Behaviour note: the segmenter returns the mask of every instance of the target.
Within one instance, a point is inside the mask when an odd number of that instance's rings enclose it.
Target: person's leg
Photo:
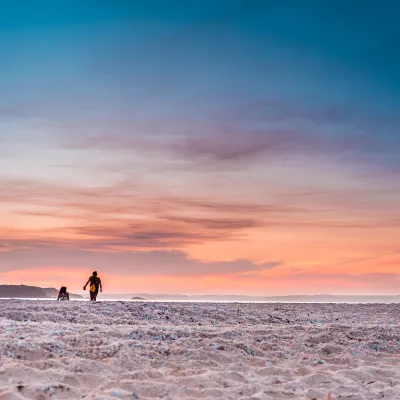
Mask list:
[[[94,292],[90,292],[90,299],[91,301],[95,301],[94,298]]]

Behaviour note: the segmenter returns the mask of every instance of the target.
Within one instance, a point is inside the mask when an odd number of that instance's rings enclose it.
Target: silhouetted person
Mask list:
[[[87,286],[90,282],[90,300],[92,301],[96,301],[99,290],[99,288],[101,293],[102,291],[102,284],[100,279],[97,275],[97,271],[94,271],[83,288],[85,291]]]
[[[61,301],[66,300],[70,300],[69,295],[69,294],[66,287],[61,287],[58,296],[57,301],[59,300]]]

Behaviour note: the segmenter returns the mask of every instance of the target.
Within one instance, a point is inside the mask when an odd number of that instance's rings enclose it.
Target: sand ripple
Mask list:
[[[248,304],[140,303],[118,302],[105,302],[99,303],[2,300],[0,315],[0,400],[47,399],[112,399],[131,400],[160,398],[175,399],[326,399],[328,392],[332,392],[332,399],[400,399],[400,309],[399,305]]]

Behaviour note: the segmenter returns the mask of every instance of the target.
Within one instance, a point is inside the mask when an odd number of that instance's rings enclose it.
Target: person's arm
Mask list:
[[[87,282],[83,288],[83,290],[86,290],[86,288],[90,281],[90,280],[89,278]]]
[[[99,280],[100,292],[102,292],[102,283],[100,278]]]

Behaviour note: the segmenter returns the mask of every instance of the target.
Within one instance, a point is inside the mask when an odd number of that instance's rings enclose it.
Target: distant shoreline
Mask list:
[[[190,295],[174,293],[171,294],[159,293],[152,294],[148,293],[104,293],[99,294],[98,301],[150,302],[183,303],[225,303],[230,304],[234,303],[251,304],[319,304],[400,304],[400,295],[341,295],[329,294],[293,295],[269,296],[256,295],[214,294],[194,294]],[[7,299],[56,300],[58,295],[58,289],[23,285],[0,285],[0,299]],[[89,301],[88,293],[76,294],[70,292],[70,300]]]
[[[113,302],[146,303],[182,303],[186,304],[190,303],[197,304],[195,303],[204,304],[278,304],[350,304],[398,304],[398,302],[392,302],[354,301],[288,301],[256,300],[252,301],[248,300],[185,300],[179,299],[175,300],[171,299],[149,299],[145,300],[133,299],[129,299],[109,298],[103,299],[99,298],[97,302]],[[17,300],[40,301],[57,301],[57,298],[34,298],[12,297],[0,297],[0,300]],[[71,299],[70,302],[90,302],[90,298],[83,298],[81,299]]]

